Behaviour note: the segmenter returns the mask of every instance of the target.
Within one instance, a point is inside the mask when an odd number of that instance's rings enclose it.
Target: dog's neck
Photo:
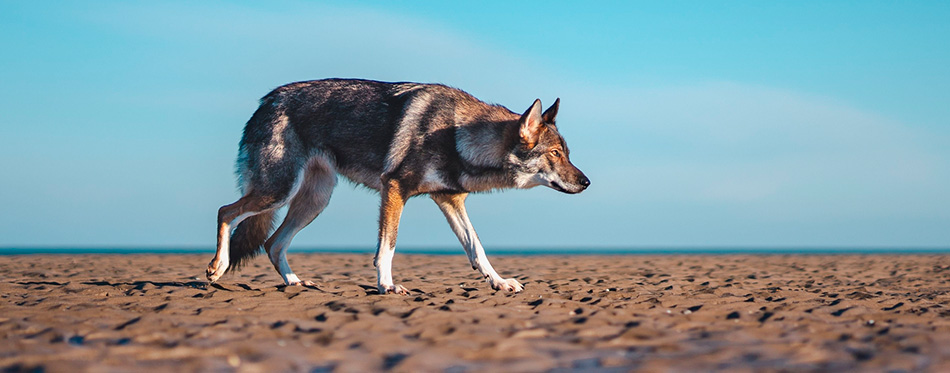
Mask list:
[[[512,188],[516,187],[516,183],[509,169],[508,160],[508,155],[518,139],[518,120],[507,119],[503,120],[480,120],[458,126],[456,130],[456,148],[459,153],[462,164],[460,181],[465,189],[473,192]]]

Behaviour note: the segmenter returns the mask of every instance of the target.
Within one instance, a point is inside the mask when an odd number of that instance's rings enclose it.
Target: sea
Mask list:
[[[583,248],[579,247],[529,248],[501,248],[485,249],[488,254],[494,256],[539,256],[543,255],[560,256],[587,255],[857,255],[950,254],[950,247],[807,247],[801,248],[789,247],[603,247]],[[213,254],[216,249],[212,246],[206,247],[0,247],[0,255],[17,255],[60,254],[65,255],[90,254]],[[375,247],[291,247],[289,253],[375,254]],[[397,254],[441,255],[464,255],[464,251],[459,247],[444,248],[436,247],[397,247]]]

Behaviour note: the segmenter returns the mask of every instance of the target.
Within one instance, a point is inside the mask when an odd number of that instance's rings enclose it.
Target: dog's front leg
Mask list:
[[[410,294],[404,286],[394,284],[392,274],[392,263],[400,218],[407,197],[397,180],[384,180],[381,195],[382,199],[380,213],[377,251],[374,260],[378,278],[377,287],[381,294],[393,293],[406,295]]]
[[[464,204],[467,194],[434,194],[430,196],[441,209],[452,229],[456,234],[467,254],[472,267],[480,272],[494,289],[498,290],[502,289],[513,292],[519,292],[523,290],[523,286],[514,278],[503,279],[492,267],[480,242],[473,226],[468,217]]]

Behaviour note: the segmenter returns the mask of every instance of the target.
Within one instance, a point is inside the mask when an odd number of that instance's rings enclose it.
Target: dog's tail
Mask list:
[[[260,254],[263,250],[263,245],[269,236],[274,224],[275,212],[271,210],[249,217],[240,223],[235,229],[230,239],[229,254],[230,264],[228,268],[228,272],[237,271],[251,259]]]

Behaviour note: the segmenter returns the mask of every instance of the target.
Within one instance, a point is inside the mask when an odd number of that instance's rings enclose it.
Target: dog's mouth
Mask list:
[[[551,182],[551,187],[557,191],[569,194],[575,194],[580,192],[578,191],[572,191],[565,188],[560,184],[556,182]]]
[[[577,194],[585,190],[587,186],[578,186],[571,184],[567,184],[574,188],[569,189],[563,185],[557,182],[552,181],[550,184],[551,188],[563,193],[570,194]]]

